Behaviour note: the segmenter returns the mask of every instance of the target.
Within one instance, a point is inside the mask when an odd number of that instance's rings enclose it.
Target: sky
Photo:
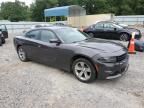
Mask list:
[[[25,4],[29,6],[34,0],[18,0],[24,2],[25,2]],[[0,4],[3,2],[8,2],[6,1],[14,2],[16,0],[0,0]]]

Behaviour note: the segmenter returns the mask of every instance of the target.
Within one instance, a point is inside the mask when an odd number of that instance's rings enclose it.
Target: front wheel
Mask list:
[[[90,82],[94,81],[96,77],[96,71],[94,67],[90,61],[86,59],[82,58],[78,58],[80,59],[76,59],[73,63],[72,68],[72,70],[75,76],[79,81],[87,83]]]
[[[120,36],[120,40],[123,41],[128,41],[129,39],[129,35],[125,33],[122,33]]]
[[[5,44],[5,38],[3,36],[2,40],[2,44]]]
[[[28,61],[26,54],[26,53],[22,47],[21,45],[20,48],[19,46],[17,52],[20,60],[24,62]]]
[[[0,36],[0,46],[2,46],[2,38]]]
[[[94,38],[94,33],[88,33],[88,35],[92,38]]]

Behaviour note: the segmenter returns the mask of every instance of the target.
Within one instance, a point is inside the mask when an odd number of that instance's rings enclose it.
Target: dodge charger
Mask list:
[[[18,56],[21,61],[25,62],[29,60],[45,64],[45,65],[52,66],[56,68],[71,72],[73,72],[73,73],[77,79],[81,81],[86,83],[94,81],[96,79],[111,79],[116,78],[121,76],[128,70],[129,62],[129,58],[127,50],[122,44],[99,39],[90,38],[89,36],[75,29],[68,27],[60,27],[53,26],[49,27],[45,27],[37,28],[31,30],[27,32],[22,36],[16,36],[14,39],[14,45],[17,52]]]

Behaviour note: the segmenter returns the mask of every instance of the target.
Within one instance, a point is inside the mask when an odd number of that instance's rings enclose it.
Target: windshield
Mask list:
[[[87,36],[79,31],[71,28],[61,28],[63,29],[58,29],[56,30],[56,34],[66,43],[72,43],[82,41],[88,38],[87,37]]]

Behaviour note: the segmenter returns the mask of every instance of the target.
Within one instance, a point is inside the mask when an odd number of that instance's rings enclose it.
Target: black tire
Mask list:
[[[84,58],[78,58],[80,59],[76,59],[73,63],[72,66],[72,70],[75,76],[78,80],[82,82],[87,83],[94,81],[96,78],[96,70],[90,61]],[[82,71],[76,70],[76,69],[79,64],[80,63],[85,63],[84,66],[85,64],[84,68],[80,68],[82,69]],[[89,69],[91,70],[86,72],[86,68]],[[87,74],[87,75],[84,74],[88,73]],[[87,76],[87,78],[83,78],[86,77]]]
[[[94,38],[94,33],[88,33],[88,35],[92,38]]]
[[[2,40],[2,44],[5,44],[5,38],[3,36]]]
[[[120,39],[119,37],[120,41],[129,41],[130,37],[129,36],[127,33],[121,33],[120,35]]]
[[[22,46],[19,46],[17,49],[18,56],[21,61],[23,62],[27,62],[28,60],[26,53],[23,48]]]
[[[2,38],[0,36],[0,46],[2,46]]]

